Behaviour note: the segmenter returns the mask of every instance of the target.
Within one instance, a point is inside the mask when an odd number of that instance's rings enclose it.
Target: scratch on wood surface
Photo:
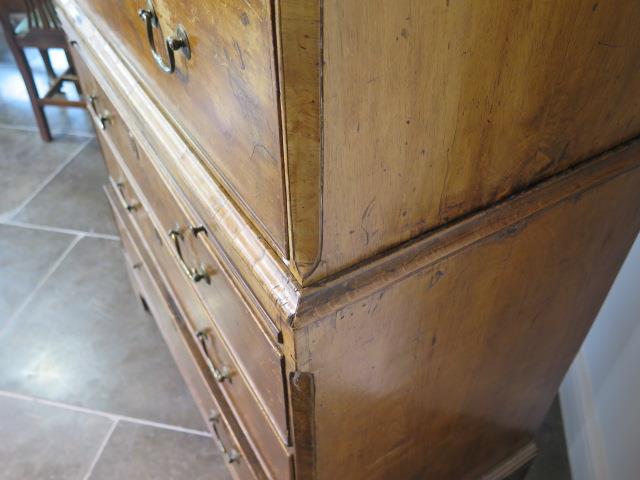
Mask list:
[[[234,38],[233,43],[235,49],[236,49],[240,62],[240,66],[241,70],[245,70],[246,66],[244,60],[241,49],[237,41]]]
[[[619,48],[623,46],[624,45],[621,45],[610,43],[600,41],[599,40],[598,45],[603,46],[610,48]]]
[[[445,274],[442,270],[438,270],[432,274],[429,281],[428,286],[429,289],[436,285]]]
[[[269,158],[271,161],[276,162],[278,161],[271,151],[264,145],[255,143],[253,147],[252,153],[250,157],[250,162],[254,162],[256,159],[256,157],[258,154],[260,158]],[[265,154],[259,154],[259,152],[263,152]]]
[[[364,211],[361,217],[361,228],[365,236],[365,245],[368,245],[370,240],[377,232],[377,230],[370,233],[367,227],[367,222],[371,215],[373,211],[376,199],[374,197],[367,206]]]

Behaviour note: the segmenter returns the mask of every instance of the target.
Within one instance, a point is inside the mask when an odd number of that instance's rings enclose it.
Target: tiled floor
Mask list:
[[[217,451],[152,318],[142,310],[139,299],[131,292],[114,224],[101,188],[106,174],[87,114],[79,110],[51,109],[48,113],[56,141],[46,145],[40,140],[21,79],[6,50],[0,44],[0,479],[225,479],[229,478]],[[30,58],[44,71],[37,54]]]
[[[130,290],[114,225],[100,186],[107,177],[85,111],[53,109],[48,113],[56,140],[50,144],[41,143],[21,80],[6,50],[0,45],[0,479],[227,479],[218,454],[151,317],[140,308],[139,301]],[[565,480],[570,478],[559,410],[556,403],[539,435],[541,454],[526,480]]]

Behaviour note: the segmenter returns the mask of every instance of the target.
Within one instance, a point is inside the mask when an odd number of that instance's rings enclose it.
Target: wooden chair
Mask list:
[[[81,95],[81,90],[68,48],[68,44],[65,33],[61,28],[53,6],[51,0],[0,0],[0,18],[7,43],[14,57],[24,81],[41,136],[44,141],[51,141],[52,137],[44,111],[45,106],[73,107],[82,108],[86,107],[84,101],[78,100],[69,100],[62,92],[62,88],[65,82],[73,82]],[[50,79],[50,88],[41,98],[38,93],[32,70],[24,51],[28,47],[37,48],[40,52],[48,75]],[[60,75],[56,74],[52,66],[49,55],[49,48],[59,48],[64,50],[69,66],[65,72]]]

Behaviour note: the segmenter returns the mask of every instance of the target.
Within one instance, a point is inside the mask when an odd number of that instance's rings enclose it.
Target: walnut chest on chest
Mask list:
[[[640,3],[626,0],[545,2],[382,0],[56,0],[58,13],[67,33],[111,178],[105,188],[118,224],[133,286],[156,320],[190,388],[233,475],[240,479],[506,479],[522,470],[536,454],[532,439],[640,227],[640,29]]]

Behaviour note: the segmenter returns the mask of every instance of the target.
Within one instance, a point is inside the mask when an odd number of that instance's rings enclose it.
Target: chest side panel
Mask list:
[[[449,2],[328,0],[324,1],[323,62],[323,258],[314,276],[319,278],[496,201],[636,136],[640,131],[640,32],[636,24],[640,14],[639,2],[621,1],[606,4],[583,0],[552,2],[453,1]]]

